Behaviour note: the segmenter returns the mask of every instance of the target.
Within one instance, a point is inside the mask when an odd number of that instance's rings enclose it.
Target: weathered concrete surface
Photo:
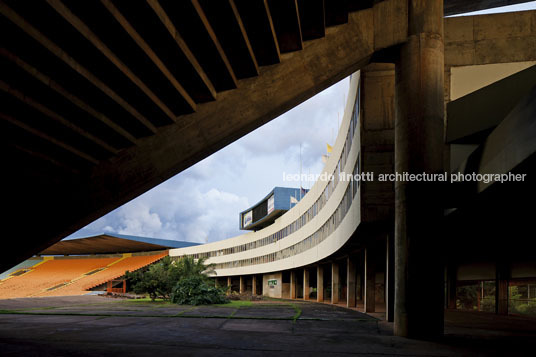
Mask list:
[[[388,63],[371,63],[364,68],[361,73],[362,83],[362,116],[361,139],[362,146],[361,155],[363,172],[373,172],[377,178],[379,174],[390,174],[394,172],[394,132],[395,110],[395,65]],[[394,213],[394,187],[391,181],[382,182],[378,180],[362,182],[361,198],[362,222],[377,222],[384,221],[388,224],[392,224]]]
[[[445,35],[445,69],[454,66],[461,66],[528,61],[536,59],[536,11],[524,11],[507,13],[450,18],[444,19]]]
[[[350,355],[445,356],[467,355],[472,356],[505,355],[513,351],[520,356],[530,349],[536,336],[536,327],[529,328],[533,320],[516,317],[502,317],[479,313],[447,312],[447,336],[433,341],[418,341],[392,336],[392,325],[355,311],[332,305],[295,301],[263,302],[258,306],[239,308],[235,315],[245,312],[255,315],[248,318],[209,318],[219,307],[187,308],[193,310],[205,311],[205,318],[154,316],[155,312],[175,308],[167,305],[120,301],[91,296],[71,298],[51,298],[0,300],[0,309],[4,310],[0,317],[0,348],[3,356],[55,356],[59,355],[80,356],[148,356],[161,355],[202,356],[227,355],[231,356],[284,355],[306,356],[317,355],[342,356]],[[295,323],[291,320],[265,320],[278,311],[288,311],[289,302],[301,308],[301,316]],[[99,316],[103,310],[118,310],[126,308],[145,313],[145,317],[126,317],[112,313],[108,316]],[[79,308],[81,312],[63,317],[51,307]],[[5,309],[41,308],[49,315],[35,315],[36,310],[23,310],[21,314],[6,314]]]
[[[140,139],[137,145],[120,151],[117,156],[101,162],[88,173],[65,184],[35,189],[35,196],[29,195],[28,199],[40,203],[27,207],[27,216],[39,217],[39,224],[27,228],[26,235],[35,241],[31,245],[25,240],[14,240],[8,250],[12,253],[0,260],[0,269],[10,267],[141,194],[295,106],[366,65],[375,51],[405,41],[407,17],[404,12],[390,10],[390,19],[383,19],[375,26],[375,18],[380,10],[378,6],[397,9],[406,4],[405,0],[386,0],[373,8],[351,13],[347,24],[326,29],[326,38],[305,42],[303,50],[282,55],[280,64],[261,68],[258,77],[241,80],[237,89],[218,93],[218,100],[198,106],[196,113],[179,117],[176,123],[160,129],[156,135]],[[385,25],[385,31],[375,31],[375,27]],[[13,222],[13,226],[22,226],[22,223]]]
[[[409,37],[407,42],[401,46],[400,55],[395,67],[396,91],[395,146],[395,173],[434,174],[443,172],[444,86],[443,6],[443,0],[423,1],[409,0]],[[438,184],[415,181],[396,181],[395,186],[395,299],[394,316],[395,332],[398,336],[415,337],[439,336],[443,331],[443,267],[441,257],[441,231],[440,226],[443,213]],[[426,298],[421,298],[425,286]]]
[[[459,67],[491,64],[536,61],[536,11],[524,11],[522,12],[515,12],[485,15],[456,17],[444,19],[445,73],[445,101],[450,101],[451,90],[450,85],[451,67]]]

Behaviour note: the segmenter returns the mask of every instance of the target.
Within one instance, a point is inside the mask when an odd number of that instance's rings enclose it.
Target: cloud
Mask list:
[[[238,228],[238,213],[241,208],[249,206],[248,199],[233,193],[226,192],[213,188],[203,192],[188,175],[182,177],[179,175],[121,207],[89,225],[74,235],[78,237],[99,234],[103,232],[195,242],[203,243],[222,239],[237,235],[241,233]]]
[[[276,186],[298,187],[299,183],[283,182],[283,173],[298,173],[300,168],[300,143],[302,147],[302,173],[319,173],[323,167],[320,156],[325,152],[326,142],[332,143],[337,131],[337,112],[342,118],[344,97],[348,88],[347,78],[242,138],[222,149],[179,174],[119,208],[102,217],[69,237],[70,238],[101,234],[107,232],[203,243],[221,240],[245,233],[239,230],[239,213],[257,202]],[[305,188],[312,184],[302,183]]]
[[[143,236],[154,236],[162,230],[162,222],[158,214],[152,211],[153,202],[145,202],[141,200],[137,200],[131,204],[125,205],[118,210],[119,227],[116,231],[121,234],[125,234]]]

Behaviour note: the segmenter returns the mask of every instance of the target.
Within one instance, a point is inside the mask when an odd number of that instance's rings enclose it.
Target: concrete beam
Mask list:
[[[444,40],[445,54],[445,68],[448,72],[451,67],[477,65],[496,63],[520,62],[536,60],[536,28],[533,24],[536,20],[536,11],[526,11],[474,16],[467,16],[444,19],[444,26],[445,36]]]
[[[245,277],[241,275],[240,278],[239,289],[239,293],[242,294],[246,292],[246,281]]]
[[[303,299],[305,300],[309,300],[310,286],[310,282],[309,284],[310,278],[309,280],[310,276],[309,270],[308,268],[304,268],[303,285]]]
[[[444,92],[443,0],[422,1],[409,0],[409,40],[402,45],[396,67],[395,172],[400,173],[443,173]],[[399,181],[395,183],[395,263],[396,267],[394,333],[399,336],[418,338],[437,336],[443,333],[443,311],[444,277],[441,255],[441,220],[443,215],[438,184]],[[427,285],[427,298],[422,300],[422,283]]]
[[[510,273],[510,267],[508,263],[502,262],[498,262],[496,269],[496,299],[495,308],[497,314],[506,315],[508,314],[508,289]]]
[[[370,247],[365,249],[364,272],[364,285],[365,289],[364,294],[364,312],[376,312],[375,306],[376,294],[375,296],[376,286],[376,270],[374,258],[373,248]]]
[[[445,0],[444,9],[445,16],[447,16],[464,13],[482,10],[499,7],[529,2],[530,0],[480,0],[476,1],[460,0]]]
[[[317,302],[323,302],[324,300],[324,289],[323,268],[320,264],[317,267]]]
[[[297,293],[296,288],[297,290],[297,284],[296,271],[292,270],[290,273],[290,299],[296,299]]]
[[[457,266],[451,262],[447,266],[447,309],[456,309],[456,296],[457,274]]]
[[[339,300],[340,281],[339,268],[339,264],[334,262],[331,265],[331,304],[338,304]]]
[[[256,295],[258,294],[257,289],[257,277],[258,276],[254,275],[252,277],[252,295]]]
[[[395,245],[394,232],[387,234],[386,241],[386,272],[385,293],[386,315],[386,320],[389,322],[394,322],[394,311],[395,289]]]
[[[350,255],[347,259],[347,307],[356,307],[356,266],[353,259]]]

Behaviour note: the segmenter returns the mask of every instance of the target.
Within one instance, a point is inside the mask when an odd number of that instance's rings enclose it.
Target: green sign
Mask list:
[[[276,286],[277,284],[277,279],[272,279],[268,280],[268,286]]]

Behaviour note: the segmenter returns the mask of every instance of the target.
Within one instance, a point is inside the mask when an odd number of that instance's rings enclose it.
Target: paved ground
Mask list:
[[[175,355],[228,356],[313,356],[380,355],[427,356],[534,355],[534,341],[536,337],[536,320],[516,318],[499,322],[504,329],[490,328],[498,319],[489,315],[447,313],[447,336],[437,341],[416,341],[392,336],[392,325],[361,313],[330,305],[293,301],[261,302],[248,306],[195,307],[111,299],[95,296],[35,298],[0,300],[0,356],[159,356]]]

